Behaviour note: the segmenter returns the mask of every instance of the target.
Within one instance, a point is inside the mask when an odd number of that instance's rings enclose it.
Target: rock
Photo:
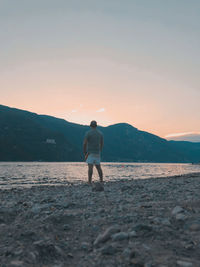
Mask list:
[[[122,185],[121,191],[123,192],[129,190],[133,189],[132,188],[131,186],[125,185],[123,187]]]
[[[177,263],[178,266],[183,267],[191,267],[194,265],[190,262],[182,261],[183,260],[178,260]]]
[[[129,238],[129,234],[125,232],[120,232],[118,233],[117,233],[113,235],[112,236],[112,240],[115,241],[119,241],[124,240]]]
[[[148,246],[149,245],[143,244],[142,243],[142,247],[146,250],[150,250],[152,248]]]
[[[29,252],[30,261],[33,262],[35,262],[37,257],[35,253],[33,252]]]
[[[23,267],[24,266],[24,262],[22,261],[16,260],[14,260],[10,262],[10,266],[13,267],[17,266],[18,267]]]
[[[153,264],[151,263],[146,263],[145,262],[144,267],[153,267]]]
[[[20,237],[24,239],[35,241],[37,237],[36,233],[34,231],[28,230],[26,231],[21,233]]]
[[[72,202],[66,203],[61,203],[63,202],[59,203],[61,207],[66,208],[73,208],[77,205],[76,204]]]
[[[55,245],[54,247],[58,254],[64,256],[65,254],[63,251],[59,246]]]
[[[128,247],[124,249],[122,253],[123,257],[127,259],[127,260],[131,260],[129,259],[134,258],[138,255],[136,253],[132,248]]]
[[[170,220],[168,218],[165,218],[161,219],[161,224],[168,226],[172,225],[171,224]]]
[[[108,228],[103,234],[99,234],[95,241],[94,242],[94,246],[98,246],[101,243],[103,243],[110,239],[112,234],[119,232],[120,230],[119,226],[112,226]]]
[[[133,229],[133,230],[137,232],[138,231],[144,231],[149,232],[153,230],[152,226],[147,225],[143,224],[138,224],[134,226]]]
[[[180,213],[178,213],[178,215],[177,213],[175,217],[176,219],[177,220],[182,221],[186,219],[187,218],[184,214]]]
[[[86,242],[82,242],[81,247],[81,249],[88,251],[90,248],[90,244]]]
[[[54,246],[51,242],[47,242],[43,240],[40,240],[33,243],[38,253],[39,261],[43,263],[49,263],[56,259],[59,259],[62,253],[60,251],[57,246]]]
[[[197,222],[193,223],[189,226],[189,229],[192,231],[199,231],[200,229],[200,223],[195,223]]]
[[[39,214],[41,211],[41,206],[37,204],[36,204],[31,208],[31,212],[35,214]]]
[[[76,219],[76,216],[72,214],[63,214],[63,212],[59,212],[61,211],[57,212],[47,217],[44,221],[45,223],[49,223],[50,221],[54,224],[69,224]]]
[[[23,254],[23,250],[21,249],[17,249],[19,250],[14,251],[14,254],[15,256],[19,256]]]
[[[172,215],[175,215],[179,213],[184,212],[184,209],[182,207],[178,206],[176,206],[172,211]]]
[[[136,231],[132,231],[128,233],[128,234],[130,238],[134,237],[138,236],[137,235]]]
[[[105,246],[101,249],[101,253],[104,255],[112,255],[116,253],[117,251],[117,249],[111,245],[109,244]]]
[[[69,231],[71,229],[69,224],[64,224],[63,227],[64,232],[65,231]]]
[[[98,191],[99,192],[104,191],[104,188],[103,183],[94,183],[92,186],[92,191]]]
[[[105,213],[105,209],[103,208],[99,208],[98,211],[98,213]]]
[[[64,267],[64,264],[62,263],[57,263],[52,266],[53,267]]]
[[[131,249],[130,248],[126,248],[124,249],[122,254],[125,259],[129,260],[131,253]]]
[[[132,217],[128,215],[129,216],[124,216],[122,219],[123,223],[129,223],[133,222],[133,218]]]
[[[156,224],[160,224],[164,225],[169,226],[171,225],[170,220],[167,218],[163,218],[155,217],[157,218],[153,218],[153,222]]]
[[[140,259],[136,258],[131,258],[130,261],[131,266],[138,267],[144,267],[144,264]]]

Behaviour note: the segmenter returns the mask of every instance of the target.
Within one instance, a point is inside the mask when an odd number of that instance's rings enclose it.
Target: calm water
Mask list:
[[[84,163],[55,163],[33,162],[29,163],[19,162],[15,163],[11,162],[0,162],[0,188],[8,188],[22,186],[26,187],[36,185],[44,185],[67,184],[70,182],[76,183],[82,181],[87,181],[87,165]],[[174,164],[142,163],[102,163],[102,166],[104,174],[104,180],[107,181],[125,179],[139,179],[155,177],[165,177],[167,176],[178,175],[195,172],[200,172],[200,165],[184,164]],[[98,177],[96,169],[94,169],[93,180],[97,180]]]

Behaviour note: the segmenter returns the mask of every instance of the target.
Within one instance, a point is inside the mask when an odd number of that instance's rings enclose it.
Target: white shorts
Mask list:
[[[91,164],[99,165],[100,163],[100,154],[96,154],[93,153],[89,154],[87,159],[86,162],[86,163]]]

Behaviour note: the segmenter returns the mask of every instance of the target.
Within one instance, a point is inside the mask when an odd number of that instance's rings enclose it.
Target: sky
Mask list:
[[[141,130],[147,131],[162,137],[187,134],[200,134],[200,55],[199,51],[200,43],[200,0],[194,0],[95,0],[0,0],[0,104],[30,111],[40,114],[46,114],[62,118],[72,122],[88,125],[91,120],[97,120],[98,124],[104,126],[116,123],[126,122]]]

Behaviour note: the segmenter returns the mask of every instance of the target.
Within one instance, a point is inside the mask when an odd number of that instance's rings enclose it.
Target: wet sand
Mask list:
[[[37,186],[25,189],[21,188],[5,190],[0,189],[0,266],[55,266],[59,267],[66,266],[100,266],[125,266],[162,267],[167,266],[200,267],[200,173],[187,174],[187,175],[164,178],[157,178],[142,180],[126,180],[104,183],[104,190],[95,183],[92,187],[85,183],[77,185],[59,186]]]

